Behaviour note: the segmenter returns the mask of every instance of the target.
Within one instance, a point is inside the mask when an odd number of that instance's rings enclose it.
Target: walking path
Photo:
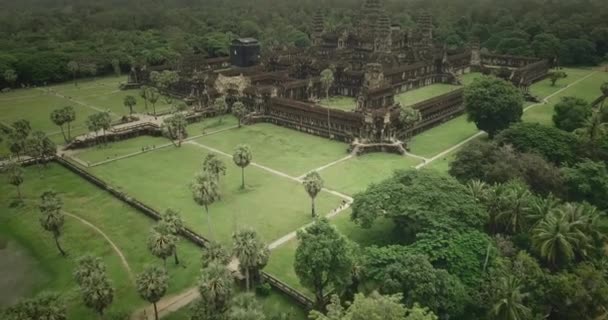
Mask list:
[[[424,162],[420,164],[415,167],[416,169],[420,169],[428,165],[438,159],[448,154],[480,136],[486,132],[483,131],[478,131],[478,132],[461,142],[443,151]],[[559,94],[577,84],[585,80],[598,72],[594,71],[589,74],[573,82],[553,93],[543,98],[541,103],[536,103],[526,107],[523,111],[525,112],[535,107],[549,103],[549,99]]]
[[[82,223],[88,226],[101,235],[112,247],[119,257],[122,263],[125,268],[132,283],[134,283],[134,276],[129,265],[127,260],[122,252],[114,242],[101,230],[97,226],[78,216],[67,212],[62,212],[67,216],[71,217],[78,220]]]
[[[102,109],[96,106],[82,102],[66,96],[55,91],[51,89],[47,89],[37,88],[35,89],[45,92],[50,93],[56,96],[57,97],[68,100],[80,105],[94,110],[100,112],[104,112],[108,111],[111,114],[115,116],[120,116],[115,113],[111,111],[105,110]]]
[[[311,172],[313,171],[320,172],[330,167],[342,162],[350,159],[354,157],[352,156],[354,155],[350,154],[349,155],[345,157],[315,169],[311,170]],[[305,174],[301,176],[296,179],[301,180],[307,175]]]
[[[250,162],[251,165],[281,177],[300,183],[302,182],[302,178],[294,177],[288,174],[253,162]],[[217,149],[210,147],[195,141],[187,141],[186,143],[194,145],[212,152],[228,157],[232,159],[232,155],[226,153]],[[352,202],[352,197],[346,195],[334,190],[323,188],[323,192],[324,191],[337,196],[347,201]]]

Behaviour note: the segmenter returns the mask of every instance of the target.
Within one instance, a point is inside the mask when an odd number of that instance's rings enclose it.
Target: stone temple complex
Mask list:
[[[171,68],[179,73],[180,80],[168,90],[173,95],[189,102],[201,110],[213,111],[213,99],[224,95],[229,105],[237,100],[242,101],[250,111],[244,123],[266,122],[329,138],[351,143],[358,151],[371,150],[404,151],[406,138],[443,122],[463,112],[463,88],[418,103],[410,107],[418,111],[422,119],[405,127],[400,116],[402,108],[395,100],[395,95],[436,83],[459,84],[461,75],[472,72],[493,73],[508,80],[525,92],[532,83],[545,77],[549,69],[549,62],[535,58],[492,54],[480,49],[479,43],[472,43],[466,48],[451,51],[433,38],[432,17],[424,12],[416,16],[416,28],[405,30],[392,23],[379,0],[365,0],[353,28],[341,30],[325,30],[323,10],[319,10],[311,18],[311,34],[312,46],[308,48],[261,48],[255,39],[248,38],[234,40],[230,50],[231,57],[207,59],[196,55],[183,58],[178,68]],[[318,103],[326,94],[326,88],[331,96],[351,97],[355,101],[351,111],[328,108]],[[141,67],[131,71],[129,87],[149,83],[150,72],[171,69],[167,66],[149,68]],[[328,89],[320,74],[327,69],[332,70],[333,80]]]

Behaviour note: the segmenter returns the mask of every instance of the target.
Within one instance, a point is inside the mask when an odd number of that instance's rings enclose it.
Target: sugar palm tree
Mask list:
[[[206,213],[207,217],[207,221],[209,229],[209,234],[212,235],[211,220],[208,207],[220,198],[220,194],[219,185],[216,178],[211,174],[207,172],[203,171],[195,176],[195,180],[191,185],[191,189],[193,194],[193,198],[199,205],[204,206]]]
[[[238,126],[240,129],[242,120],[248,113],[247,109],[243,103],[239,101],[238,101],[236,102],[235,102],[232,108],[232,112],[234,116],[238,119]]]
[[[199,280],[198,286],[201,297],[200,303],[204,306],[203,311],[211,316],[215,316],[223,314],[227,311],[233,292],[234,283],[232,275],[226,266],[216,263],[212,263],[207,267],[202,269],[201,276]],[[212,317],[205,317],[205,314],[201,318],[207,319]]]
[[[203,164],[203,170],[208,173],[212,175],[219,181],[219,177],[226,175],[226,166],[223,161],[218,158],[217,154],[209,153],[205,158]]]
[[[528,294],[522,292],[521,282],[513,276],[507,276],[499,279],[496,289],[495,301],[490,312],[492,319],[501,320],[525,320],[530,319],[531,314],[530,309],[523,304],[524,300]]]
[[[9,184],[15,186],[17,191],[19,201],[21,202],[22,200],[21,188],[20,187],[24,180],[24,171],[20,164],[14,159],[10,159],[5,165],[4,170],[7,174],[7,179]]]
[[[157,266],[149,266],[142,273],[137,276],[136,283],[137,290],[141,298],[153,304],[154,308],[155,319],[158,320],[157,302],[165,295],[168,287],[168,276],[166,270]]]
[[[149,87],[144,85],[142,86],[141,87],[139,93],[140,96],[144,101],[145,106],[144,106],[146,113],[148,110],[148,99]]]
[[[329,98],[329,93],[330,89],[334,82],[334,75],[332,70],[330,69],[326,69],[322,71],[320,76],[321,76],[320,80],[326,93],[326,98]]]
[[[540,222],[532,232],[532,243],[534,247],[539,253],[541,257],[554,267],[561,263],[572,261],[574,259],[576,250],[578,249],[582,242],[586,241],[585,235],[580,232],[579,227],[580,222],[571,222],[568,216],[560,209],[558,209],[549,214],[544,220]]]
[[[241,230],[233,234],[233,251],[240,264],[241,270],[245,270],[246,286],[248,292],[250,288],[251,278],[251,269],[257,270],[260,264],[267,260],[268,252],[267,246],[259,238],[256,232],[250,229],[244,229],[246,230]]]
[[[166,259],[171,256],[175,254],[176,244],[176,237],[170,233],[165,225],[159,225],[151,229],[150,235],[148,241],[148,248],[153,255],[163,260],[165,268],[166,266]]]
[[[315,199],[318,194],[323,188],[324,182],[320,175],[316,171],[312,171],[307,174],[302,182],[305,189],[311,199],[312,215],[313,218],[316,217],[315,206]]]
[[[61,246],[59,242],[59,239],[61,235],[65,220],[64,216],[61,212],[62,204],[61,200],[54,191],[46,191],[41,196],[41,201],[39,207],[42,216],[40,219],[41,226],[46,230],[52,233],[57,248],[60,252],[62,256],[66,256],[66,253]]]
[[[137,103],[136,98],[130,95],[126,95],[128,96],[125,96],[123,102],[124,106],[128,108],[129,110],[129,115],[132,115],[133,113],[133,108],[136,104]]]
[[[233,155],[233,159],[234,163],[242,169],[242,182],[241,189],[245,189],[244,170],[251,162],[252,158],[252,153],[250,147],[247,145],[238,145],[235,150]]]
[[[215,263],[227,266],[231,260],[231,254],[219,243],[214,241],[210,241],[203,250],[201,260],[202,268],[208,267],[211,263]]]

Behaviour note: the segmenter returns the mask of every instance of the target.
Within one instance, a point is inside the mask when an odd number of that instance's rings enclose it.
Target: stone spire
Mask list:
[[[315,13],[313,16],[312,29],[312,33],[311,37],[312,39],[313,45],[320,45],[321,43],[322,36],[324,32],[324,19],[323,12],[321,8],[319,8]]]

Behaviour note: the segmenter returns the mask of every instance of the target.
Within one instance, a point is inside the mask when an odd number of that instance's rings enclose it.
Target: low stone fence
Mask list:
[[[71,162],[61,157],[56,157],[54,160],[62,166],[98,187],[108,192],[117,199],[126,203],[135,209],[143,213],[156,221],[161,220],[161,214],[157,211],[138,200],[114,188],[101,179],[95,176]],[[278,290],[306,309],[312,308],[313,304],[312,300],[288,285],[266,272],[262,271],[261,278],[269,283],[274,288]],[[199,247],[203,248],[207,247],[209,240],[189,228],[185,227],[181,233],[182,236]]]

